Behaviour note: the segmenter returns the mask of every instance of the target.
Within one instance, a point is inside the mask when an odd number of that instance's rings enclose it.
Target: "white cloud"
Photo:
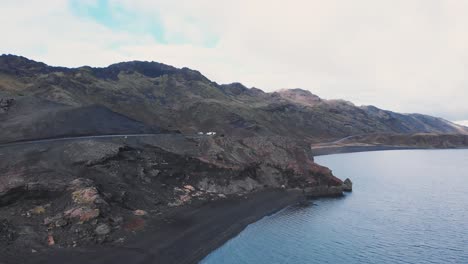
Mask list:
[[[184,36],[191,44],[158,44],[150,34],[111,30],[88,19],[77,18],[69,11],[66,2],[57,0],[37,1],[23,1],[4,2],[0,11],[0,27],[5,37],[0,46],[0,52],[21,54],[56,65],[74,66],[88,64],[101,66],[123,60],[153,60],[177,66],[186,66],[199,70],[210,78],[220,83],[238,81],[270,91],[282,88],[301,87],[327,98],[344,98],[360,104],[371,104],[403,112],[422,112],[452,119],[468,119],[467,61],[468,57],[468,2],[455,0],[357,0],[353,1],[333,0],[248,1],[208,0],[138,0],[117,0],[110,2],[147,17],[158,16],[165,28],[165,35],[170,40]],[[211,48],[201,47],[207,34],[218,38],[217,46]]]
[[[454,121],[454,123],[468,127],[468,120],[460,120],[458,121]]]

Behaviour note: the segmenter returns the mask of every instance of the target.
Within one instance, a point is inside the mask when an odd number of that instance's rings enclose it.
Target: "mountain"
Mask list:
[[[97,106],[107,111],[107,115],[120,115],[117,119],[125,117],[138,126],[126,125],[122,132],[139,132],[163,129],[181,132],[185,134],[193,134],[199,131],[213,131],[229,136],[281,136],[313,142],[318,142],[342,138],[346,136],[373,133],[466,133],[468,129],[439,118],[416,114],[400,114],[370,106],[359,107],[349,102],[341,100],[324,100],[306,90],[299,89],[283,90],[271,93],[266,93],[259,89],[246,87],[239,83],[220,85],[211,81],[198,72],[187,68],[180,69],[159,63],[138,61],[118,63],[105,68],[82,67],[78,68],[53,67],[21,57],[12,55],[2,55],[0,59],[0,100],[10,100],[8,106],[3,107],[2,124],[14,131],[16,124],[21,132],[27,127],[36,132],[38,118],[22,119],[20,123],[16,121],[21,113],[57,111],[59,104],[64,110],[72,107],[76,111]],[[61,133],[54,132],[62,122],[55,114],[48,120],[51,131],[41,130],[37,137],[50,137],[78,134],[82,131],[65,131]],[[32,135],[19,133],[13,137],[2,135],[1,142],[29,139]],[[109,133],[95,124],[85,124],[95,127],[95,134]],[[76,119],[74,125],[85,125],[84,120]],[[88,126],[86,133],[92,133],[92,129]]]
[[[99,263],[134,262],[137,252],[152,252],[138,256],[152,263],[195,263],[216,246],[230,238],[251,222],[305,197],[338,196],[352,189],[352,181],[336,178],[331,170],[314,162],[314,154],[335,152],[344,147],[466,147],[468,143],[467,128],[439,118],[416,114],[400,114],[370,106],[357,106],[344,100],[325,100],[303,89],[291,89],[269,93],[237,83],[219,85],[198,72],[187,68],[180,69],[159,63],[137,61],[114,64],[104,68],[81,67],[77,68],[54,67],[14,55],[1,55],[0,64],[0,258],[7,263],[51,263],[60,254],[60,263]],[[208,131],[217,133],[207,136]]]

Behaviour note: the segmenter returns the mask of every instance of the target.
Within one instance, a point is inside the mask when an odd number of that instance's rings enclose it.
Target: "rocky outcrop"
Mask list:
[[[0,246],[5,247],[12,243],[16,238],[17,238],[18,234],[16,229],[12,223],[6,219],[2,219],[1,221],[0,219]]]
[[[232,194],[239,194],[251,192],[256,189],[265,187],[261,183],[249,177],[244,178],[246,179],[233,180],[226,184],[216,183],[216,179],[209,179],[205,178],[198,183],[198,189],[211,193],[215,193],[227,195]],[[274,186],[277,187],[279,186]]]
[[[343,183],[343,191],[347,192],[351,192],[352,190],[353,183],[352,182],[348,177]]]
[[[37,199],[50,198],[58,196],[65,191],[66,185],[63,181],[55,179],[51,179],[48,181],[38,181],[29,179],[26,174],[29,172],[20,172],[16,173],[3,174],[0,178],[0,206],[8,205],[22,199]]]
[[[9,246],[39,249],[43,247],[77,247],[97,243],[122,243],[128,235],[146,228],[147,220],[159,217],[177,207],[194,205],[241,196],[267,189],[303,189],[307,196],[322,196],[339,195],[343,190],[343,182],[332,175],[329,169],[314,163],[309,153],[297,142],[283,138],[251,138],[237,139],[222,137],[187,138],[181,135],[174,134],[149,137],[75,140],[49,143],[19,145],[0,149],[0,155],[6,149],[9,155],[1,155],[0,166],[0,218],[15,223],[15,228],[8,231]],[[29,233],[22,232],[25,227]]]
[[[301,89],[285,89],[274,93],[285,99],[298,104],[310,107],[313,107],[324,101],[321,98],[316,95],[312,94],[310,91]]]
[[[316,186],[314,187],[308,187],[304,189],[304,194],[308,197],[327,197],[342,196],[344,191],[343,186]]]
[[[11,107],[14,102],[14,99],[10,98],[0,98],[0,114],[8,112],[9,108]]]

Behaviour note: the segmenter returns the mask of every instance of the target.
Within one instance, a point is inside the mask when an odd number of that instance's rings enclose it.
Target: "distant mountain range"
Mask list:
[[[160,63],[137,61],[117,63],[104,68],[81,67],[77,68],[54,67],[22,57],[13,55],[1,55],[0,60],[0,142],[82,135],[137,133],[158,133],[162,131],[177,131],[187,134],[194,134],[200,131],[215,131],[219,134],[230,136],[282,136],[314,142],[328,141],[352,135],[375,133],[423,133],[466,134],[467,128],[440,118],[419,114],[401,114],[369,106],[358,106],[343,100],[324,100],[306,90],[293,89],[267,93],[255,88],[248,88],[239,83],[221,85],[211,81],[197,71],[186,68],[180,69]]]

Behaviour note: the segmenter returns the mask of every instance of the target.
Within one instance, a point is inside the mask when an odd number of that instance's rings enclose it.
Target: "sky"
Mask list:
[[[122,61],[137,60],[156,61],[175,66],[196,69],[212,80],[221,83],[240,82],[249,87],[255,87],[268,91],[289,88],[301,88],[328,99],[339,98],[351,101],[358,105],[371,105],[406,113],[418,112],[443,117],[450,120],[468,120],[468,0],[292,0],[53,0],[2,0],[0,11],[0,29],[3,36],[0,43],[0,53],[20,55],[56,66],[103,66]]]

